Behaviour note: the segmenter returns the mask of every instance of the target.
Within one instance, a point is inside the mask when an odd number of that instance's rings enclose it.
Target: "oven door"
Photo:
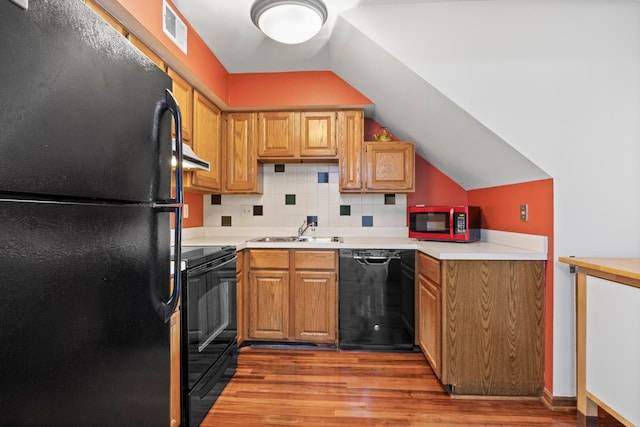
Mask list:
[[[227,348],[236,339],[236,282],[235,253],[227,259],[218,260],[187,270],[187,278],[184,282],[182,310],[183,328],[183,346],[185,358],[184,362],[185,368],[184,386],[190,390],[213,364],[221,357]]]

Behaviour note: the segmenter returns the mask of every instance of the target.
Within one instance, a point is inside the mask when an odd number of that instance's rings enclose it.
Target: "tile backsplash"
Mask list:
[[[237,195],[205,196],[204,205],[204,227],[282,227],[299,226],[308,216],[317,217],[318,227],[406,227],[406,194],[340,194],[338,188],[338,164],[265,164],[263,170],[264,193],[259,195]]]

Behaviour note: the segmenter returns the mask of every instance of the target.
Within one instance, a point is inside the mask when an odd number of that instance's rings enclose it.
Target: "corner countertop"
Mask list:
[[[251,240],[266,235],[276,236],[289,234],[275,234],[264,233],[251,236],[230,236],[215,235],[215,231],[203,236],[196,236],[185,239],[182,244],[183,247],[203,246],[234,246],[239,250],[247,248],[342,249],[408,249],[417,250],[440,260],[547,260],[547,238],[543,236],[528,235],[487,230],[483,230],[483,237],[481,241],[469,243],[422,241],[405,237],[389,237],[343,236],[343,241],[339,243],[279,242],[256,242]],[[336,233],[327,235],[341,235]]]

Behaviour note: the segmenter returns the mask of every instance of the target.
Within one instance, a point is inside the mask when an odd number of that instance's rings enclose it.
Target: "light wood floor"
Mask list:
[[[450,398],[435,376],[421,353],[387,353],[326,350],[243,348],[240,353],[238,370],[201,425],[205,427],[222,426],[350,426],[358,427],[387,426],[576,426],[575,412],[556,412],[548,410],[543,403],[534,401],[466,400]],[[602,413],[599,425],[608,427],[621,425]]]

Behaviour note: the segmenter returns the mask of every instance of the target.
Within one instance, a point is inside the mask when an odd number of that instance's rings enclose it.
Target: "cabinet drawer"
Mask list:
[[[428,279],[437,284],[440,285],[440,261],[436,259],[426,255],[422,253],[418,253],[418,269],[419,273],[427,277]]]
[[[264,268],[289,269],[289,251],[286,249],[251,249],[249,253],[249,263],[251,268]]]
[[[334,270],[336,267],[336,251],[332,250],[318,251],[308,250],[297,250],[295,253],[295,265],[296,269],[325,269]]]

